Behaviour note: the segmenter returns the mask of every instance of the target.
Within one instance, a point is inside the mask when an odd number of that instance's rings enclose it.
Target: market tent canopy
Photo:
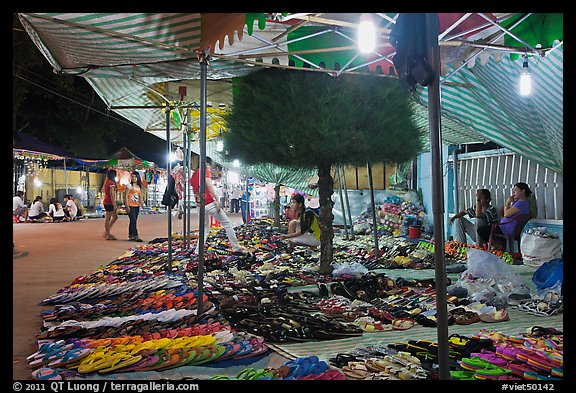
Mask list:
[[[22,13],[20,18],[28,33],[57,72],[83,76],[109,107],[146,131],[177,144],[181,144],[183,123],[188,108],[200,108],[198,97],[183,96],[178,89],[183,81],[200,80],[199,52],[206,50],[212,54],[207,68],[208,92],[213,81],[223,82],[218,87],[229,85],[231,80],[257,70],[261,67],[286,67],[315,72],[328,72],[335,76],[345,73],[374,72],[390,77],[394,49],[389,42],[389,32],[399,14],[393,13],[370,14],[377,21],[379,34],[377,50],[367,56],[356,52],[355,31],[360,14],[349,13],[327,14],[227,14],[182,13],[160,14],[127,13],[109,14],[42,14]],[[439,13],[442,97],[442,140],[445,145],[493,141],[562,174],[562,146],[563,14],[465,13]],[[522,67],[521,54],[529,54],[530,69],[535,80],[535,94],[529,98],[518,97],[514,83]],[[224,131],[219,120],[228,103],[215,101],[207,110],[207,131],[212,138]],[[428,126],[427,90],[419,88],[416,102],[417,123]],[[165,102],[171,102],[170,135],[166,133]],[[191,123],[195,123],[199,115],[191,111]],[[551,98],[552,102],[542,105],[541,99]]]
[[[25,156],[50,160],[58,160],[72,156],[72,154],[62,148],[54,146],[37,138],[19,131],[15,133],[13,140],[13,152]]]
[[[151,169],[155,167],[155,163],[150,161],[145,160],[137,156],[133,153],[126,147],[122,147],[112,155],[109,159],[105,160],[101,160],[97,161],[96,166],[103,167],[111,167],[123,169]]]
[[[285,186],[304,192],[311,195],[318,196],[318,190],[309,187],[310,179],[317,174],[317,169],[308,169],[308,170],[300,168],[296,169],[292,168],[278,166],[273,164],[265,163],[264,164],[252,165],[245,165],[241,167],[240,172],[243,176],[249,177],[253,177],[266,182]]]

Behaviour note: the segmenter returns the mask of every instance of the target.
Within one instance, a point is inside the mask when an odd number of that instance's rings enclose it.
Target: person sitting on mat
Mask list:
[[[318,222],[318,217],[313,210],[305,207],[305,198],[300,194],[295,194],[291,200],[291,204],[294,211],[298,212],[298,219],[294,219],[289,222],[288,229],[288,233],[279,237],[283,240],[288,240],[288,246],[287,251],[291,252],[295,245],[301,245],[308,246],[312,248],[317,248],[320,244],[320,228]]]
[[[43,219],[43,218],[48,216],[48,213],[46,213],[44,206],[42,202],[42,196],[36,196],[32,205],[29,210],[28,217],[29,219],[34,220],[38,220]]]

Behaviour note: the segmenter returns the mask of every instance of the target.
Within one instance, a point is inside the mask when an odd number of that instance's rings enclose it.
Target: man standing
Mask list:
[[[203,197],[200,193],[200,168],[195,170],[190,180],[191,185],[193,189],[197,205],[201,203],[201,198],[204,198],[205,204],[205,221],[204,225],[205,229],[205,237],[206,239],[210,228],[210,216],[214,217],[218,221],[225,230],[228,240],[230,243],[234,252],[244,252],[244,248],[239,243],[231,222],[220,204],[218,195],[212,182],[211,172],[215,170],[212,159],[210,157],[206,157],[206,171],[205,175],[206,179],[205,184],[205,194]],[[196,253],[198,253],[198,246],[196,249]]]
[[[238,213],[240,210],[240,206],[241,190],[239,186],[240,185],[234,184],[236,185],[232,185],[231,194],[231,208],[230,212],[233,213]]]

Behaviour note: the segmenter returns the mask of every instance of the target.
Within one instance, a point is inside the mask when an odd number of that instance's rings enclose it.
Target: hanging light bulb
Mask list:
[[[528,66],[527,55],[524,55],[524,60],[522,69],[520,75],[520,95],[525,96],[530,95],[531,93],[532,83],[531,78],[531,74]]]
[[[358,26],[358,45],[360,52],[365,53],[369,53],[374,51],[376,43],[376,29],[372,19],[369,14],[362,14]]]

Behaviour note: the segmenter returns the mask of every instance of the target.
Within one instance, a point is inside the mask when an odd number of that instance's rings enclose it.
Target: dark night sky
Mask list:
[[[101,121],[114,131],[114,137],[107,139],[107,149],[110,155],[125,146],[136,155],[143,159],[154,162],[161,167],[165,166],[168,148],[165,140],[148,133],[116,113],[106,114],[105,105],[87,82],[74,84],[78,91],[66,90],[59,90],[52,81],[61,76],[55,75],[45,59],[38,50],[32,50],[31,55],[39,57],[34,64],[42,63],[44,65],[34,67],[30,73],[24,73],[30,90],[37,91],[41,90],[44,94],[42,98],[48,97],[57,99],[65,105],[73,108],[79,112],[86,111],[87,107],[91,107],[91,121]],[[35,137],[46,143],[51,144],[48,135],[42,137],[42,121],[33,119],[18,122],[15,126],[14,132],[23,128],[22,132]],[[13,13],[13,43],[24,45],[21,41],[29,39],[20,24],[17,17]],[[15,69],[21,74],[20,64],[27,64],[23,60],[16,58]],[[90,104],[87,98],[93,96],[97,102]],[[33,103],[39,105],[37,101],[26,101],[29,108]],[[109,157],[86,157],[79,158],[105,159]],[[29,68],[32,63],[28,63],[24,68]],[[24,44],[34,46],[30,41]],[[90,139],[87,137],[88,144]]]

